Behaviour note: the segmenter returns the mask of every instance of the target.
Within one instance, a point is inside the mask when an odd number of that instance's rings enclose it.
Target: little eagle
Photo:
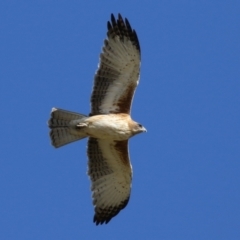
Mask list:
[[[91,180],[91,188],[95,213],[93,221],[97,224],[107,223],[123,209],[127,204],[130,197],[132,177],[132,170],[128,150],[128,139],[135,135],[147,131],[142,125],[132,120],[130,115],[131,105],[134,93],[139,81],[140,65],[140,47],[138,38],[136,32],[132,29],[128,20],[123,20],[122,16],[118,13],[118,19],[116,19],[112,13],[111,20],[107,24],[108,31],[100,57],[100,61],[94,79],[94,83],[91,98],[91,111],[89,116],[56,108],[52,108],[50,120],[47,122],[50,129],[50,136],[52,145],[57,148],[78,140],[88,137],[87,149],[88,163],[88,174]]]

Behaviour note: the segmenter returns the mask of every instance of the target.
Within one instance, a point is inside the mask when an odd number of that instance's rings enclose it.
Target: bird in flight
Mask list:
[[[50,129],[50,136],[52,145],[57,148],[78,140],[88,137],[87,149],[88,163],[88,174],[91,180],[91,187],[93,202],[95,213],[93,220],[96,225],[106,223],[106,224],[126,206],[130,197],[132,177],[132,167],[130,161],[128,150],[128,139],[135,135],[147,131],[142,125],[132,120],[130,115],[133,96],[139,81],[140,65],[140,47],[138,38],[136,32],[131,27],[128,19],[123,20],[122,16],[119,13],[117,20],[112,13],[111,20],[107,24],[108,31],[100,57],[99,65],[94,77],[94,83],[91,98],[91,111],[89,116],[52,107],[51,116],[48,123]]]

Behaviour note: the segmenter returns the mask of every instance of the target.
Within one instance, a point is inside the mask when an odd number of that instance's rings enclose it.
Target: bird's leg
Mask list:
[[[85,123],[78,123],[76,126],[76,128],[83,128],[89,126]]]

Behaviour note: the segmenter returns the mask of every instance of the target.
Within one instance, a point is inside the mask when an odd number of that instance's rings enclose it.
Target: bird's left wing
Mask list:
[[[89,160],[88,165],[88,174],[90,177],[92,182],[91,191],[92,189],[93,204],[95,208],[94,222],[98,225],[99,224],[107,223],[123,209],[127,204],[129,200],[131,188],[132,172],[131,166],[128,154],[128,141],[113,141],[97,139],[93,138],[89,138],[87,152]]]
[[[130,113],[131,105],[134,93],[139,80],[140,62],[140,46],[136,32],[131,27],[127,19],[123,20],[119,13],[117,21],[112,14],[111,17],[111,22],[108,22],[108,30],[107,34],[108,38],[104,42],[104,46],[100,57],[100,61],[98,69],[95,75],[93,90],[91,97],[91,115],[114,113]]]

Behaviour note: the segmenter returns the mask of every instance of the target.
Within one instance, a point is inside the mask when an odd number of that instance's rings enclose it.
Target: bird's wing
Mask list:
[[[87,152],[89,160],[88,165],[88,174],[90,177],[92,183],[91,187],[93,200],[93,204],[95,209],[94,221],[97,225],[100,224],[107,223],[115,216],[126,206],[128,202],[130,197],[132,174],[132,170],[129,158],[128,151],[128,141],[113,141],[97,139],[93,138],[89,138]]]
[[[111,23],[108,21],[108,27],[107,38],[104,42],[104,44],[100,58],[100,62],[96,74],[95,74],[93,90],[91,97],[91,111],[90,115],[113,113],[130,113],[132,99],[139,80],[140,64],[140,46],[136,32],[131,27],[127,19],[123,20],[119,13],[118,18],[116,21],[112,13],[111,18]]]

